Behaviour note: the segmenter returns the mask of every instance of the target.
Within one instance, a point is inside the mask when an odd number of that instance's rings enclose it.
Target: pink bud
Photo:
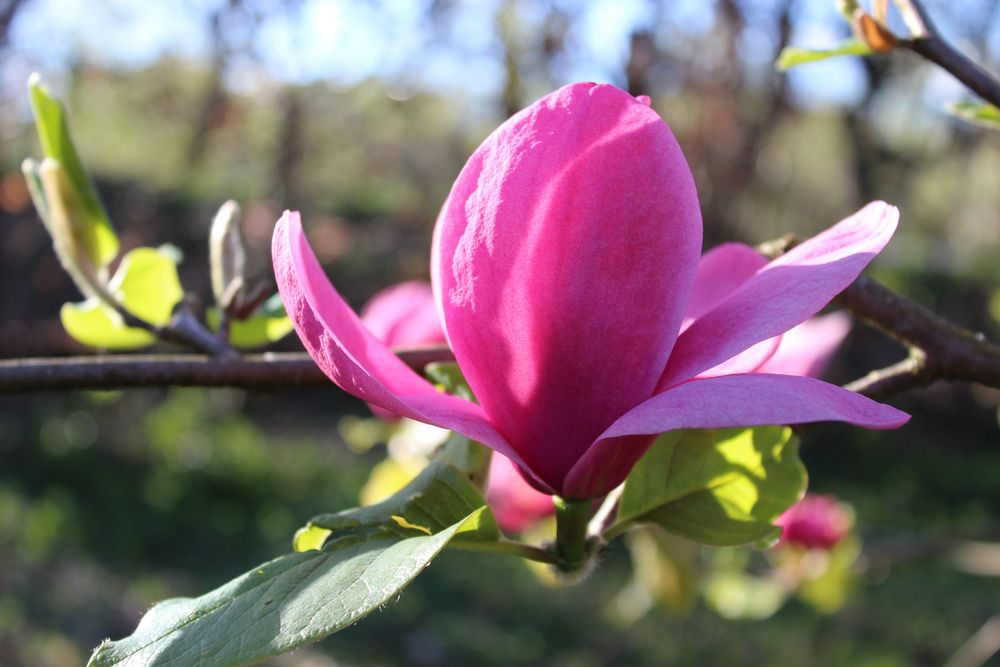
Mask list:
[[[782,528],[780,542],[800,546],[810,549],[830,550],[848,533],[852,525],[851,513],[833,496],[809,494],[786,511],[775,523]]]

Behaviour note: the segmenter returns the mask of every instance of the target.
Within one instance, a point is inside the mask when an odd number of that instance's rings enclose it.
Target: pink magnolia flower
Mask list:
[[[552,497],[533,488],[525,481],[516,465],[510,459],[496,453],[491,460],[486,498],[501,528],[510,532],[521,532],[554,512],[554,507]]]
[[[851,514],[832,496],[809,494],[786,511],[774,524],[782,527],[780,542],[796,545],[811,549],[829,550],[839,542],[850,530],[852,523]]]
[[[403,363],[367,329],[330,284],[306,241],[298,214],[287,211],[276,227],[272,251],[280,293],[305,347],[328,376],[347,391],[390,411],[461,433],[511,458],[536,489],[576,500],[599,497],[622,482],[657,434],[674,429],[747,426],[837,420],[877,429],[898,427],[908,419],[906,413],[812,378],[752,372],[771,354],[772,339],[811,317],[851,282],[890,239],[899,216],[896,208],[877,202],[753,272],[712,307],[705,307],[696,277],[710,274],[699,262],[702,226],[692,173],[670,129],[644,101],[609,85],[572,84],[545,97],[505,122],[476,150],[457,179],[437,221],[432,252],[432,282],[448,340],[479,404],[441,393]],[[685,313],[694,314],[682,331]]]

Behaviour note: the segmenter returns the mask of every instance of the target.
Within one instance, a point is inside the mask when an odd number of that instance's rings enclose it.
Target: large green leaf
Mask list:
[[[229,342],[237,348],[246,349],[261,347],[277,341],[283,338],[293,330],[293,325],[286,313],[280,298],[280,295],[276,293],[257,308],[246,320],[232,319],[229,324]],[[219,326],[219,312],[217,308],[209,308],[206,314],[206,318],[209,325],[213,330],[217,330]]]
[[[486,509],[481,507],[434,534],[401,539],[376,530],[332,539],[322,550],[285,555],[253,569],[221,587],[198,598],[175,599],[159,603],[150,610],[130,637],[100,645],[88,663],[89,667],[188,667],[199,665],[222,667],[248,664],[296,648],[347,627],[392,599],[420,573],[449,541],[466,530],[476,530]]]
[[[179,281],[174,255],[166,250],[142,247],[134,249],[126,254],[108,286],[109,291],[127,310],[150,323],[159,326],[167,324],[177,303],[183,298],[183,291]],[[61,308],[60,315],[64,328],[77,341],[96,348],[118,350],[139,348],[152,344],[157,338],[146,330],[126,326],[121,316],[112,308],[97,298],[91,298],[79,303],[67,303]]]
[[[874,54],[871,48],[857,40],[849,40],[831,49],[807,49],[792,47],[785,47],[780,53],[775,65],[778,70],[784,71],[792,67],[847,55],[865,56]]]
[[[29,79],[29,92],[40,142],[45,156],[56,159],[65,170],[69,183],[73,190],[73,200],[79,206],[72,222],[87,255],[96,267],[104,268],[118,255],[119,242],[106,212],[83,166],[72,140],[63,106],[41,82],[40,77],[36,74]]]
[[[616,533],[635,521],[655,523],[673,533],[701,543],[723,546],[749,543],[776,537],[779,531],[772,523],[804,494],[807,479],[804,467],[798,457],[798,442],[788,427],[769,426],[741,429],[675,431],[661,436],[634,468],[626,481],[617,520],[610,532]]]
[[[476,510],[485,506],[486,502],[479,490],[462,471],[444,462],[434,461],[413,480],[397,493],[380,503],[315,517],[295,537],[294,546],[297,551],[320,548],[329,539],[374,529],[393,537],[402,538],[436,533]],[[501,536],[494,516],[488,510],[478,515],[477,524],[464,532],[460,539],[467,541],[496,541]]]
[[[948,107],[950,113],[969,122],[996,130],[1000,128],[1000,110],[994,105],[982,102],[970,102],[951,103]]]

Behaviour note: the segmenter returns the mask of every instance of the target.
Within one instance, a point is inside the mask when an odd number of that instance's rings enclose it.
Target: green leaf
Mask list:
[[[145,247],[133,249],[125,255],[108,286],[109,292],[130,312],[152,324],[160,326],[169,323],[174,307],[184,297],[173,256],[169,251]],[[66,332],[79,342],[96,348],[116,350],[133,349],[151,345],[156,339],[155,335],[145,330],[126,326],[121,316],[112,308],[95,296],[80,303],[67,303],[61,308],[60,317]]]
[[[330,541],[322,550],[285,555],[253,569],[221,587],[198,598],[174,599],[159,603],[146,614],[131,637],[99,645],[87,666],[92,667],[188,667],[195,664],[222,667],[248,664],[299,647],[347,627],[396,597],[455,536],[478,524],[487,508],[481,507],[433,534],[400,539],[374,530],[365,535],[354,534]]]
[[[771,524],[804,494],[807,479],[805,469],[798,457],[798,442],[788,427],[769,426],[742,429],[674,431],[661,436],[633,469],[626,482],[620,503],[618,518],[610,533],[617,534],[631,522],[652,522],[673,533],[704,544],[728,546],[776,538],[780,530]]]
[[[857,40],[848,40],[831,49],[808,49],[789,47],[783,48],[776,62],[776,69],[784,71],[792,67],[842,56],[849,55],[867,56],[875,53],[868,46]]]
[[[980,102],[969,101],[950,104],[947,108],[950,113],[969,122],[985,127],[997,130],[1000,129],[1000,109],[991,104]]]
[[[283,338],[293,330],[293,325],[285,311],[279,295],[276,293],[262,304],[251,316],[244,320],[234,319],[230,321],[230,343],[237,348],[245,349],[261,347],[279,340]],[[218,330],[219,324],[219,311],[215,308],[209,308],[206,313],[206,318],[209,325],[213,330]]]
[[[57,160],[65,170],[73,193],[73,199],[78,205],[78,214],[72,222],[87,255],[97,268],[104,268],[118,255],[119,242],[107,214],[79,157],[71,137],[64,108],[42,83],[38,74],[33,74],[29,80],[29,92],[40,142],[45,156]]]
[[[478,488],[459,470],[451,465],[437,461],[432,463],[400,491],[380,503],[315,517],[295,536],[294,545],[296,552],[315,548],[331,538],[375,530],[393,537],[403,538],[436,533],[487,504]],[[459,537],[466,541],[497,541],[500,536],[499,529],[491,512],[487,510],[479,515],[474,525],[468,525]]]

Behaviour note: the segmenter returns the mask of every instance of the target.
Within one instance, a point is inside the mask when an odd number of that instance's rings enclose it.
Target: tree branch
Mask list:
[[[256,390],[274,390],[334,386],[306,353],[267,353],[226,359],[197,355],[123,355],[84,357],[15,359],[0,360],[0,394],[22,393],[42,391],[103,390],[131,387],[186,386],[231,387]],[[420,372],[428,363],[455,360],[452,352],[447,347],[429,347],[420,349],[400,350],[396,353],[408,366]]]
[[[876,371],[847,386],[871,396],[879,396],[930,383],[938,379],[969,381],[1000,389],[1000,346],[990,342],[980,333],[975,333],[952,324],[920,305],[890,290],[862,275],[834,300],[859,317],[907,346],[910,356],[903,361],[880,371]]]

